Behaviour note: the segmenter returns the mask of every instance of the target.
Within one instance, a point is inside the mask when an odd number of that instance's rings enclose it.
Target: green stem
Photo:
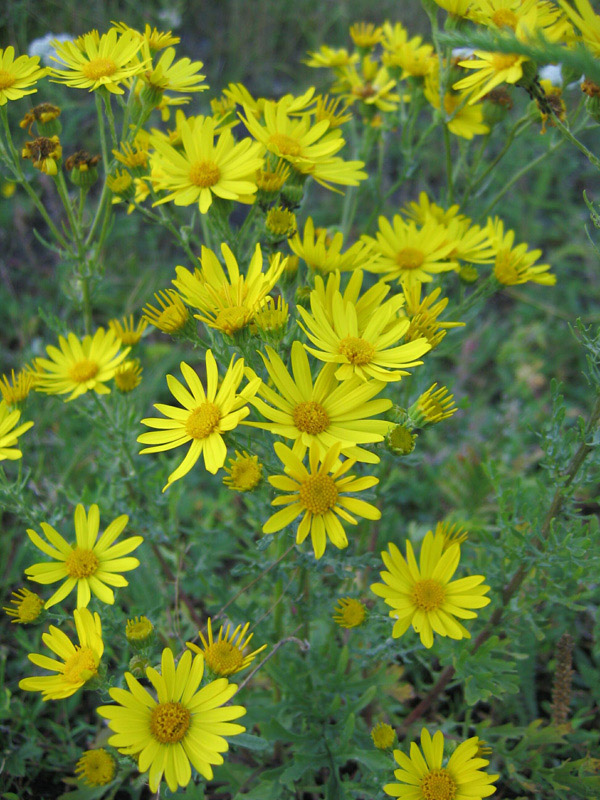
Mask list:
[[[110,99],[110,96],[108,92],[102,92],[103,96],[105,111],[109,126],[113,148],[115,150],[118,146],[118,140],[116,134],[115,122]]]
[[[450,133],[448,126],[445,122],[443,125],[443,133],[445,152],[446,173],[447,181],[447,205],[448,207],[452,205],[454,197],[453,170],[451,146]]]
[[[553,118],[554,125],[559,129],[565,140],[567,140],[583,153],[590,162],[595,168],[600,170],[600,159],[589,150],[571,131],[559,118],[556,114]]]

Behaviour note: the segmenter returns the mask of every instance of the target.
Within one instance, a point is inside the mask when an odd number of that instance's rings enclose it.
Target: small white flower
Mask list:
[[[28,52],[29,57],[39,56],[42,63],[47,66],[55,66],[55,63],[51,57],[56,56],[56,51],[52,43],[54,41],[62,42],[69,41],[73,41],[73,37],[68,33],[54,34],[49,32],[45,36],[34,39],[29,45]]]

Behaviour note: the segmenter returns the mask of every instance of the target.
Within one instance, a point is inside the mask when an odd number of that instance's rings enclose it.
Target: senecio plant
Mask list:
[[[600,18],[587,0],[423,0],[432,28],[431,43],[409,34],[401,22],[352,25],[350,50],[323,46],[306,60],[328,86],[270,100],[234,83],[209,102],[202,64],[177,53],[173,33],[118,25],[55,44],[54,67],[7,48],[0,51],[0,156],[6,188],[19,191],[39,216],[36,237],[60,261],[67,302],[59,316],[43,313],[45,345],[0,381],[0,484],[5,512],[14,522],[28,588],[8,587],[5,610],[12,623],[7,673],[16,679],[3,697],[3,774],[10,798],[44,797],[89,798],[158,796],[277,798],[399,797],[408,800],[479,800],[485,797],[591,797],[600,794],[592,705],[569,712],[575,616],[598,573],[598,525],[573,504],[598,440],[600,340],[580,325],[593,397],[588,421],[570,428],[557,386],[549,430],[542,435],[545,469],[527,484],[488,469],[498,497],[496,523],[451,514],[419,524],[400,524],[404,483],[420,469],[420,446],[460,410],[442,376],[452,344],[485,320],[485,300],[528,282],[545,294],[561,280],[539,250],[492,211],[539,158],[515,173],[499,173],[514,142],[532,140],[545,159],[564,145],[578,148],[595,168],[600,162],[582,141],[600,119]],[[170,270],[171,283],[108,319],[105,257],[117,230],[135,215],[142,231],[159,231],[177,257],[169,264],[140,262],[137,270]],[[542,717],[511,717],[508,696],[525,690],[514,647],[523,628],[557,645],[552,699]],[[45,456],[48,478],[34,486],[27,464],[70,426],[82,449],[67,474],[52,476],[53,456]],[[97,150],[89,154],[61,133],[68,109],[95,102]],[[431,160],[441,167],[429,190],[402,195]],[[541,67],[561,62],[566,90],[539,76]],[[562,630],[547,630],[560,596]],[[69,95],[62,106],[44,100],[49,89]]]

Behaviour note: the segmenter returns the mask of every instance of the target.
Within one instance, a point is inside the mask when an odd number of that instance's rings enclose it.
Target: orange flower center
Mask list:
[[[243,662],[243,653],[234,645],[230,641],[221,640],[210,645],[204,652],[205,661],[211,670],[216,674],[222,676],[230,675],[240,670]]]
[[[220,175],[220,169],[214,162],[208,161],[196,161],[191,166],[189,176],[191,183],[202,188],[206,188],[214,185],[219,181]]]
[[[88,381],[95,377],[99,369],[98,363],[87,359],[75,363],[69,370],[69,377],[76,383],[83,383]]]
[[[399,251],[396,256],[396,264],[402,269],[412,270],[413,269],[418,269],[423,264],[425,257],[422,251],[418,249],[410,247],[406,247]]]
[[[451,777],[446,769],[430,770],[423,778],[420,787],[424,800],[453,800],[456,795],[457,786],[455,781]]]
[[[492,22],[499,27],[509,27],[514,30],[519,22],[517,16],[511,9],[499,9],[492,14]]]
[[[152,711],[150,719],[150,730],[155,739],[162,744],[176,743],[182,740],[190,727],[191,721],[191,714],[190,710],[178,702],[159,703]]]
[[[432,579],[424,579],[416,582],[412,590],[411,597],[412,602],[420,609],[427,612],[440,608],[443,604],[446,596],[446,592],[443,586],[439,581]]]
[[[0,70],[0,90],[3,90],[12,86],[16,81],[16,76],[5,70]]]
[[[207,437],[218,427],[221,415],[219,407],[215,404],[211,402],[205,402],[192,411],[187,421],[185,426],[187,434],[195,439],[203,439]]]
[[[323,515],[333,507],[337,501],[338,497],[338,491],[334,479],[328,475],[311,475],[300,485],[299,492],[299,499],[304,508],[314,514],[319,515]]]
[[[302,151],[301,145],[298,141],[291,137],[281,133],[274,133],[269,138],[269,143],[274,144],[282,155],[296,156],[300,156]]]
[[[88,647],[82,647],[77,649],[75,653],[66,659],[63,672],[63,679],[67,682],[73,684],[84,683],[97,674],[97,663],[95,655],[92,649]]]
[[[76,547],[71,553],[66,560],[65,565],[67,573],[71,578],[82,579],[93,575],[99,567],[99,561],[93,550]]]
[[[375,355],[375,349],[372,344],[361,338],[353,337],[346,337],[339,342],[339,353],[345,356],[351,364],[360,366],[369,363]]]
[[[97,80],[104,77],[109,77],[116,72],[117,68],[116,64],[111,59],[99,57],[91,60],[81,68],[84,76],[92,80]]]
[[[295,425],[298,430],[314,435],[316,435],[326,430],[330,422],[328,414],[321,404],[313,401],[299,403],[293,410],[293,420]]]

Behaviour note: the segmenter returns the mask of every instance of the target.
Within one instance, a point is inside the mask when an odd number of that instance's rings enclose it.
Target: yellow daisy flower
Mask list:
[[[325,364],[313,382],[309,361],[305,348],[299,341],[294,341],[291,350],[292,376],[277,352],[266,346],[267,356],[261,354],[274,390],[263,381],[251,403],[269,422],[249,422],[243,424],[268,430],[271,434],[294,440],[293,452],[302,460],[307,448],[314,445],[322,458],[332,445],[341,444],[342,455],[367,463],[379,463],[379,456],[356,445],[382,442],[392,423],[381,419],[370,418],[388,410],[393,405],[389,399],[373,399],[385,386],[385,382],[370,380],[365,382],[355,377],[338,383],[334,375],[336,365]]]
[[[140,341],[148,323],[143,317],[134,326],[134,319],[133,314],[122,318],[122,320],[116,319],[109,320],[108,324],[108,328],[113,331],[120,341],[122,345],[129,346],[135,345]]]
[[[451,237],[447,227],[429,218],[420,228],[412,221],[406,221],[399,214],[393,217],[393,227],[385,217],[379,217],[379,231],[375,238],[365,235],[360,238],[380,256],[374,265],[367,266],[367,270],[383,275],[382,281],[396,280],[406,286],[432,281],[435,274],[458,269],[458,262],[452,259],[450,254],[458,242]]]
[[[595,57],[600,57],[600,16],[594,9],[590,0],[574,0],[577,11],[570,3],[565,0],[557,0],[564,12],[578,29],[585,45]]]
[[[172,31],[160,31],[155,27],[153,28],[147,23],[143,33],[129,26],[124,22],[112,22],[113,27],[120,32],[128,31],[137,35],[141,41],[147,44],[152,51],[157,51],[176,44],[180,43],[180,37],[172,35]]]
[[[154,634],[154,627],[152,623],[146,616],[144,615],[127,620],[125,631],[126,638],[130,644],[138,648],[145,648],[153,638]]]
[[[410,541],[406,540],[407,557],[406,561],[394,543],[388,543],[389,551],[381,553],[384,564],[388,570],[379,574],[385,583],[372,584],[371,590],[393,608],[389,615],[397,620],[393,626],[393,638],[401,637],[411,625],[420,636],[422,644],[429,649],[433,643],[433,633],[454,639],[470,638],[470,632],[455,618],[472,619],[478,615],[470,609],[486,607],[491,600],[484,596],[491,588],[481,583],[486,579],[481,574],[451,581],[460,561],[460,546],[457,542],[444,550],[444,534],[429,531],[422,542],[418,566]]]
[[[114,377],[116,388],[123,393],[128,393],[132,391],[141,383],[142,370],[139,359],[133,359],[124,362],[118,367]]]
[[[470,93],[469,104],[475,103],[497,86],[503,83],[515,84],[523,77],[523,63],[528,60],[526,56],[504,53],[493,53],[476,50],[474,54],[475,58],[459,62],[459,66],[473,70],[473,73],[453,84],[452,88],[457,91],[464,91]]]
[[[24,571],[30,580],[43,584],[51,584],[63,580],[62,584],[45,604],[45,608],[50,608],[63,600],[77,586],[77,609],[88,606],[92,593],[103,602],[109,604],[114,604],[114,592],[108,586],[125,587],[129,582],[119,573],[132,570],[139,566],[138,558],[124,556],[137,548],[144,541],[142,536],[128,537],[117,544],[113,544],[125,527],[129,518],[123,514],[111,522],[99,539],[99,507],[95,504],[91,505],[87,517],[83,505],[77,504],[74,517],[76,540],[74,544],[70,544],[51,526],[45,522],[41,523],[44,539],[33,529],[28,529],[27,534],[34,545],[55,561],[34,564]]]
[[[543,34],[545,38],[554,41],[567,38],[572,33],[572,29],[559,8],[552,2],[545,0],[472,0],[468,15],[470,19],[482,25],[500,29],[507,28],[514,31],[527,28],[529,34],[539,31]]]
[[[447,306],[449,301],[447,297],[439,299],[442,290],[438,287],[421,299],[422,284],[418,283],[412,286],[407,286],[403,288],[406,304],[404,310],[410,321],[409,326],[405,334],[406,341],[415,341],[423,337],[430,345],[432,349],[438,346],[446,334],[447,329],[464,326],[464,322],[439,321],[439,317]]]
[[[201,213],[206,213],[212,204],[213,196],[240,202],[257,191],[255,172],[262,167],[262,146],[248,138],[236,143],[230,130],[224,130],[215,141],[215,122],[211,117],[198,117],[182,121],[180,130],[183,148],[182,152],[157,136],[152,138],[155,150],[152,156],[152,180],[157,191],[167,191],[167,195],[159,200],[157,204],[173,201],[175,205],[185,206],[197,203]]]
[[[381,519],[381,512],[373,505],[346,493],[355,493],[374,487],[379,481],[373,476],[357,477],[346,474],[356,462],[350,459],[339,463],[340,445],[334,445],[321,459],[319,449],[314,446],[309,449],[309,470],[290,448],[277,441],[274,446],[277,455],[284,465],[285,475],[270,476],[268,480],[276,489],[287,494],[281,494],[272,501],[273,506],[283,505],[287,507],[273,514],[262,527],[264,534],[274,533],[291,524],[297,517],[303,515],[296,534],[296,543],[301,544],[310,533],[315,557],[319,560],[325,551],[327,538],[339,549],[348,547],[348,539],[339,518],[356,526],[357,520],[352,514],[371,520]]]
[[[266,297],[264,303],[254,314],[252,324],[252,328],[253,332],[271,340],[280,338],[284,335],[287,329],[289,318],[289,306],[280,294],[276,299],[270,296]],[[284,270],[287,272],[289,261],[287,258]]]
[[[429,198],[426,192],[422,191],[419,195],[418,201],[410,201],[401,209],[404,216],[413,220],[420,226],[424,225],[427,220],[431,218],[440,224],[447,225],[454,219],[467,219],[464,215],[460,214],[460,206],[456,203],[446,210],[438,205]]]
[[[377,749],[384,750],[390,749],[394,743],[396,736],[395,730],[388,724],[383,722],[380,722],[371,729],[371,735],[374,745]]]
[[[356,63],[359,59],[359,55],[355,53],[349,54],[346,48],[341,48],[335,49],[323,44],[318,51],[307,53],[310,58],[303,62],[309,66],[316,68],[329,68],[334,69],[346,66],[349,64]]]
[[[99,328],[93,336],[87,335],[81,340],[71,331],[66,339],[59,335],[59,349],[49,344],[47,348],[48,359],[36,358],[36,379],[35,390],[49,394],[62,394],[71,393],[66,402],[70,401],[91,390],[101,394],[109,394],[111,389],[105,384],[113,378],[117,368],[129,353],[130,347],[120,350],[121,343],[113,331]]]
[[[380,42],[382,37],[383,31],[381,26],[375,26],[373,23],[359,22],[350,26],[349,32],[353,42],[358,48],[370,49]]]
[[[226,677],[247,668],[258,654],[267,648],[266,644],[250,653],[244,654],[244,650],[248,647],[254,634],[252,632],[246,637],[249,626],[249,621],[244,626],[238,625],[232,633],[230,633],[231,625],[227,624],[226,630],[221,626],[217,639],[213,639],[211,618],[208,618],[207,627],[207,639],[200,630],[198,634],[202,643],[202,648],[191,642],[186,643],[187,647],[195,653],[202,655],[207,666],[214,674],[220,677]]]
[[[85,751],[78,761],[75,768],[75,772],[78,778],[86,785],[94,787],[107,785],[114,779],[116,771],[116,765],[115,760],[104,748],[98,748]]]
[[[148,772],[150,792],[158,792],[163,776],[172,792],[188,785],[192,777],[191,765],[209,781],[213,778],[212,765],[223,764],[222,752],[228,751],[228,741],[222,737],[244,733],[245,727],[231,722],[247,713],[243,706],[225,705],[237,691],[237,686],[221,678],[207,684],[200,689],[204,668],[204,660],[200,655],[193,659],[189,650],[183,653],[176,668],[172,651],[166,647],[162,652],[161,673],[151,667],[146,668],[146,676],[156,691],[157,699],[128,672],[124,675],[129,689],[111,688],[109,692],[116,705],[99,706],[96,711],[106,719],[111,730],[115,732],[107,742],[123,754],[136,756],[140,772]]]
[[[415,422],[420,427],[424,427],[428,425],[435,424],[452,416],[458,410],[454,403],[454,396],[450,394],[446,386],[442,386],[436,390],[437,385],[437,381],[423,393],[419,397],[409,411]]]
[[[290,115],[290,103],[284,98],[278,102],[266,101],[264,108],[264,125],[259,121],[248,107],[244,106],[245,117],[240,116],[251,135],[274,155],[289,163],[293,170],[302,175],[310,175],[315,181],[329,189],[329,182],[344,185],[356,185],[368,175],[360,170],[365,164],[360,161],[347,162],[333,156],[346,145],[339,128],[331,130],[329,122],[325,120],[312,124],[310,114],[299,117]]]
[[[396,79],[391,76],[386,68],[368,56],[364,56],[360,63],[360,72],[355,65],[349,65],[343,69],[338,80],[332,87],[331,92],[340,94],[346,103],[350,106],[358,100],[381,111],[392,111],[397,108],[400,101],[399,95],[393,91],[396,87],[397,83]]]
[[[235,451],[236,459],[229,458],[229,466],[223,467],[227,475],[223,479],[223,483],[232,490],[241,492],[252,491],[261,482],[262,478],[263,466],[259,461],[258,456],[249,454],[245,451],[241,452]]]
[[[368,268],[368,264],[372,263],[375,258],[370,249],[362,242],[356,242],[343,253],[341,252],[343,244],[343,234],[338,231],[330,238],[326,229],[315,230],[312,218],[308,217],[305,224],[302,238],[299,232],[289,241],[289,246],[294,253],[304,260],[310,270],[321,273],[328,273],[336,270],[349,271],[359,268]]]
[[[176,291],[171,289],[167,289],[163,291],[155,293],[154,297],[160,308],[147,304],[143,309],[143,318],[163,332],[171,334],[180,333],[186,326],[191,317],[187,308]]]
[[[62,42],[55,40],[53,44],[58,57],[52,59],[67,69],[51,68],[50,73],[54,82],[63,83],[70,87],[94,90],[104,87],[113,94],[123,94],[124,90],[120,85],[129,79],[144,72],[148,66],[148,60],[135,60],[143,42],[134,31],[119,32],[113,27],[98,39],[97,32],[90,32],[79,38],[79,44],[69,41]]]
[[[75,646],[63,631],[51,625],[48,632],[42,635],[43,643],[58,656],[60,661],[39,654],[29,654],[28,658],[34,664],[57,674],[22,679],[19,683],[19,688],[25,691],[40,691],[44,700],[61,700],[74,694],[88,681],[97,675],[104,648],[100,616],[96,613],[92,614],[86,607],[74,610],[74,619],[79,643]]]
[[[243,378],[244,360],[232,358],[226,373],[220,383],[217,364],[211,350],[206,351],[206,392],[197,374],[187,363],[181,362],[181,371],[191,391],[187,390],[173,375],[167,375],[167,383],[173,395],[184,408],[160,404],[153,406],[167,418],[146,418],[141,423],[158,430],[141,434],[136,441],[150,446],[143,449],[140,453],[152,453],[165,451],[191,442],[188,452],[179,467],[170,474],[163,492],[175,481],[187,474],[202,455],[206,470],[214,474],[224,465],[228,451],[222,435],[233,429],[250,413],[246,403],[254,396],[260,384],[260,379],[251,380],[241,392],[236,392]]]
[[[426,75],[434,69],[437,62],[433,46],[427,43],[423,45],[421,36],[416,36],[410,39],[408,33],[401,23],[392,24],[387,21],[383,27],[383,50],[382,61],[386,66],[402,69],[401,80],[410,76],[421,77]]]
[[[432,738],[424,727],[421,733],[421,749],[412,741],[410,745],[410,758],[399,750],[394,750],[394,757],[400,769],[395,770],[394,775],[400,783],[387,784],[383,788],[385,793],[401,800],[444,800],[469,798],[469,800],[480,800],[494,793],[496,789],[492,784],[500,775],[484,773],[481,769],[489,765],[489,761],[478,756],[478,737],[471,738],[461,743],[454,751],[444,766],[444,737],[441,731],[437,731]]]
[[[514,246],[515,233],[511,229],[504,234],[504,224],[498,217],[488,221],[488,232],[494,243],[496,250],[496,256],[494,266],[494,274],[499,283],[506,285],[518,285],[528,282],[532,282],[543,285],[556,285],[556,276],[549,272],[551,266],[547,264],[535,264],[543,252],[539,249],[528,251],[527,244],[523,243]]]
[[[177,280],[172,281],[185,302],[201,311],[195,317],[210,327],[231,335],[242,329],[252,321],[255,312],[260,308],[284,269],[286,261],[278,253],[263,273],[263,257],[260,245],[256,244],[246,275],[241,274],[236,258],[227,244],[223,243],[221,249],[227,270],[227,274],[213,251],[203,245],[200,259],[202,270],[196,269],[194,273],[181,266],[176,267]]]
[[[156,64],[142,74],[141,79],[144,85],[158,93],[166,91],[181,92],[195,92],[204,91],[210,87],[203,83],[205,76],[198,72],[204,66],[201,61],[192,61],[188,58],[183,58],[173,63],[176,55],[175,47],[168,47],[161,55]],[[147,46],[142,48],[143,56],[147,59],[151,58],[150,50]]]
[[[331,98],[327,95],[318,95],[315,99],[315,106],[311,111],[315,118],[315,122],[319,122],[324,119],[330,122],[330,130],[342,125],[353,117],[352,112],[346,113],[349,109],[349,105],[345,105],[341,106],[341,99]]]
[[[39,67],[39,56],[30,57],[24,54],[15,59],[15,48],[10,46],[5,49],[0,49],[0,106],[4,105],[10,100],[16,100],[36,92],[37,88],[29,88],[48,73],[48,69]]]
[[[483,106],[475,104],[467,104],[467,94],[457,94],[445,91],[443,100],[444,110],[446,117],[444,121],[450,132],[457,136],[470,140],[476,135],[481,135],[489,132],[489,128],[483,121],[484,117]],[[441,108],[439,77],[439,69],[432,69],[425,79],[424,90],[425,96],[434,109]]]
[[[408,373],[405,368],[421,365],[419,358],[432,348],[424,338],[403,344],[398,344],[405,335],[410,324],[407,318],[397,319],[398,302],[393,298],[379,305],[369,319],[360,321],[355,303],[344,300],[339,290],[333,293],[330,313],[316,291],[312,291],[310,301],[312,314],[298,305],[298,310],[304,323],[301,327],[315,347],[306,346],[308,351],[320,360],[339,365],[335,373],[337,380],[345,380],[355,375],[365,381],[371,378],[386,382],[399,380]]]
[[[20,410],[11,408],[4,399],[0,403],[0,461],[5,460],[19,460],[22,456],[22,451],[16,448],[19,437],[33,426],[34,422],[29,422],[23,423],[16,427],[22,414]]]
[[[367,611],[366,607],[361,601],[348,597],[338,599],[338,607],[334,608],[333,620],[341,627],[346,628],[353,628],[362,625],[366,617]]]
[[[15,592],[12,592],[12,598],[9,602],[13,604],[14,608],[6,607],[2,608],[8,616],[13,617],[11,623],[24,624],[28,624],[37,620],[42,612],[44,605],[44,601],[40,596],[26,588],[23,588]]]

